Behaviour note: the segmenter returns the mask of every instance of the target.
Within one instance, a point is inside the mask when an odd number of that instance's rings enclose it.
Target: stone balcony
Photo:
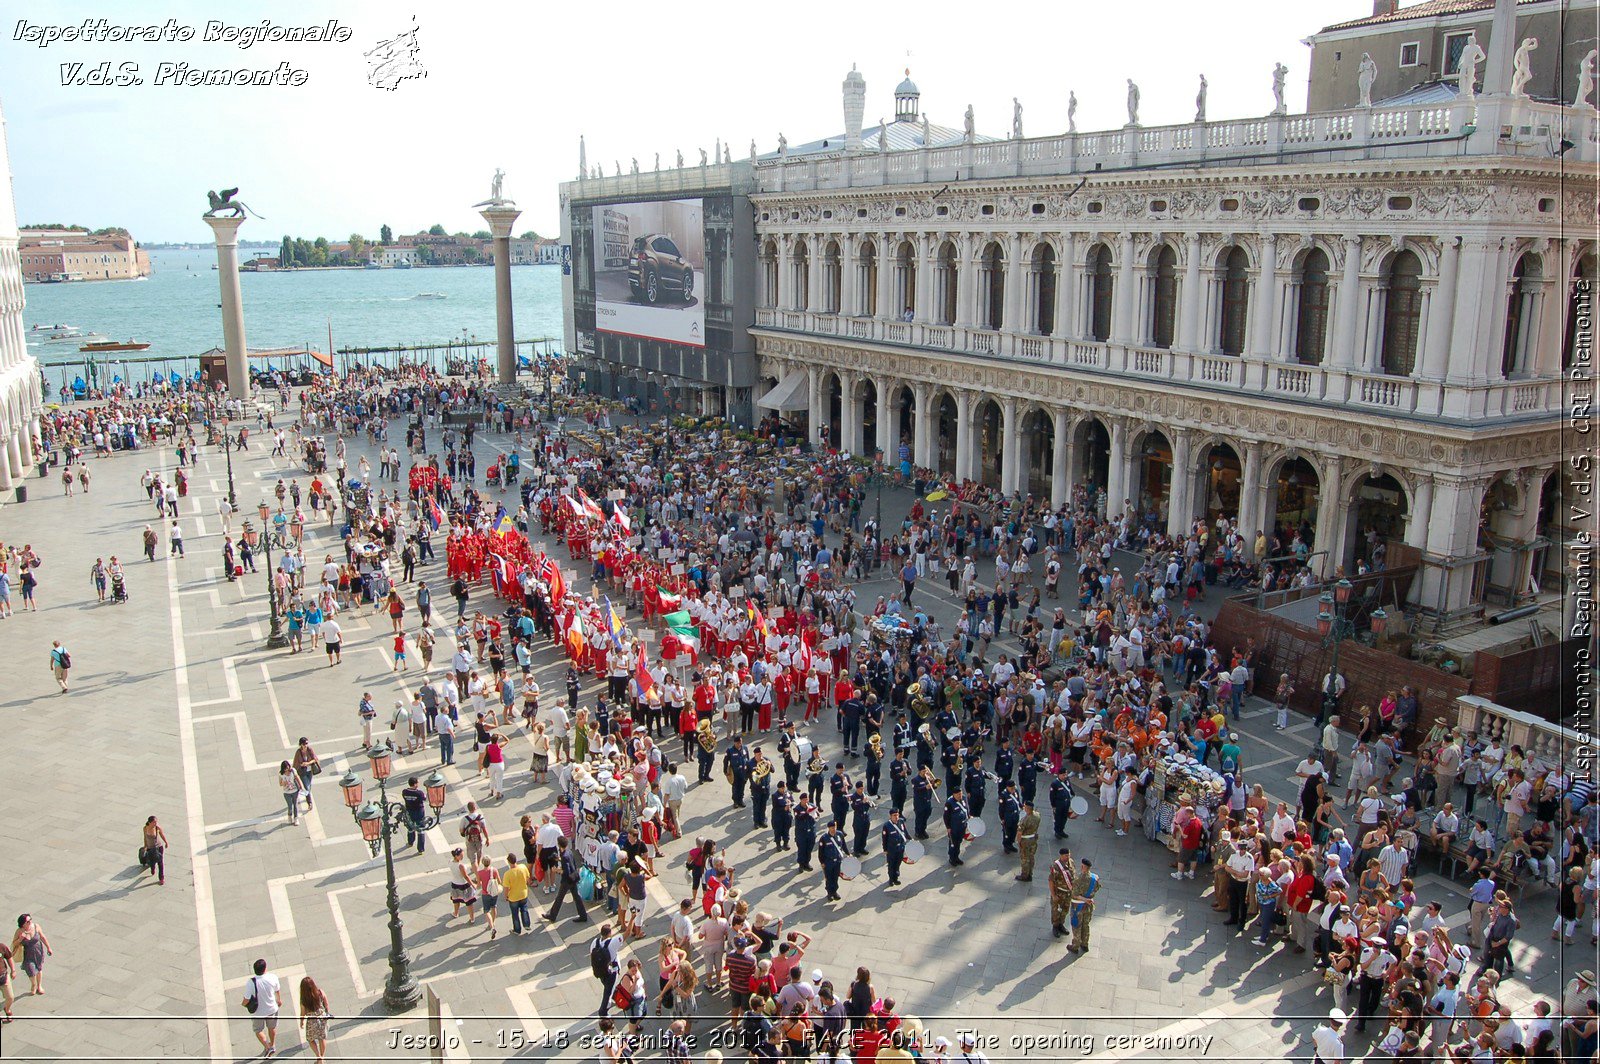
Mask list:
[[[1390,108],[1380,106],[1317,114],[1283,115],[1114,130],[886,152],[835,152],[798,157],[764,156],[755,172],[761,192],[804,192],[918,183],[1057,176],[1175,166],[1259,165],[1319,155],[1328,160],[1408,159],[1435,156],[1528,156],[1548,158],[1559,140],[1571,141],[1569,162],[1600,162],[1600,127],[1595,110],[1507,97]]]
[[[948,325],[898,321],[818,312],[757,308],[755,328],[981,357],[1065,370],[1280,400],[1374,411],[1404,417],[1457,422],[1535,420],[1559,416],[1564,412],[1561,379],[1499,381],[1476,384],[1449,383],[1330,367]]]

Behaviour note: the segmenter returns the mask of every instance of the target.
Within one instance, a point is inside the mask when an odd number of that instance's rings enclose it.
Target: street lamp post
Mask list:
[[[1323,591],[1318,600],[1321,608],[1317,617],[1317,628],[1325,648],[1331,647],[1332,654],[1329,673],[1333,682],[1323,684],[1319,726],[1335,712],[1338,695],[1338,667],[1340,646],[1344,640],[1360,636],[1355,617],[1356,611],[1350,600],[1354,586],[1350,580],[1341,577],[1334,585],[1334,592]],[[1382,635],[1387,623],[1387,613],[1380,607],[1372,611],[1368,621],[1375,642]]]
[[[231,419],[225,417],[223,421],[224,435],[223,444],[227,465],[228,487],[228,500],[230,508],[236,511],[237,506],[234,477],[231,459],[232,439],[230,431]]]
[[[275,543],[282,552],[290,549],[292,541],[280,531],[274,528],[270,519],[270,510],[266,501],[258,505],[258,513],[262,523],[260,539],[263,548],[268,592],[270,625],[266,645],[267,649],[281,649],[289,645],[283,630],[273,578],[273,569],[271,548]]]
[[[383,995],[384,1005],[394,1013],[409,1011],[420,1003],[423,991],[412,975],[403,939],[393,855],[392,834],[404,825],[417,832],[426,831],[440,823],[447,783],[436,769],[423,782],[432,814],[415,821],[407,812],[403,802],[391,802],[387,797],[386,782],[392,771],[391,751],[381,746],[375,746],[367,752],[374,777],[381,789],[377,801],[362,801],[362,783],[352,769],[339,780],[344,802],[361,830],[362,837],[374,858],[382,851],[385,859],[386,895],[390,931],[389,970]]]

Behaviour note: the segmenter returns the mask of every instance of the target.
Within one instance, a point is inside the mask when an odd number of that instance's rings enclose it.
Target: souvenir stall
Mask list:
[[[1154,761],[1153,776],[1146,797],[1144,828],[1146,835],[1160,842],[1175,853],[1180,849],[1180,841],[1171,831],[1178,809],[1188,802],[1209,822],[1214,819],[1223,797],[1224,783],[1220,774],[1198,762],[1195,758],[1175,752],[1170,752]]]

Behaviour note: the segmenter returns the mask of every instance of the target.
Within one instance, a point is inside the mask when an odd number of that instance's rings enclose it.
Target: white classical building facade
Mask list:
[[[1585,521],[1569,507],[1570,450],[1568,378],[1592,373],[1592,290],[1596,275],[1596,112],[1538,102],[1491,84],[1474,100],[1160,126],[1122,129],[1024,138],[1019,107],[1010,139],[955,138],[876,137],[887,149],[854,148],[861,131],[754,159],[758,292],[751,334],[758,362],[757,405],[804,423],[811,440],[1061,504],[1076,483],[1101,490],[1112,515],[1129,509],[1174,531],[1220,516],[1311,540],[1320,572],[1353,566],[1380,541],[1412,548],[1423,569],[1412,585],[1413,604],[1445,621],[1479,612],[1494,589],[1516,602],[1565,571],[1562,547]],[[916,86],[903,82],[896,94],[896,121],[917,125]],[[852,81],[845,81],[845,116],[851,122]]]
[[[26,352],[23,318],[24,294],[17,222],[6,143],[4,117],[0,111],[0,489],[9,490],[22,481],[36,460],[35,442],[42,403],[37,360]]]

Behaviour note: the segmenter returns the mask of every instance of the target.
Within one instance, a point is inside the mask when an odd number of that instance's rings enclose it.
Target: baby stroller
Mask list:
[[[110,580],[111,594],[111,602],[117,604],[126,603],[129,599],[124,575],[118,573],[112,575]]]

